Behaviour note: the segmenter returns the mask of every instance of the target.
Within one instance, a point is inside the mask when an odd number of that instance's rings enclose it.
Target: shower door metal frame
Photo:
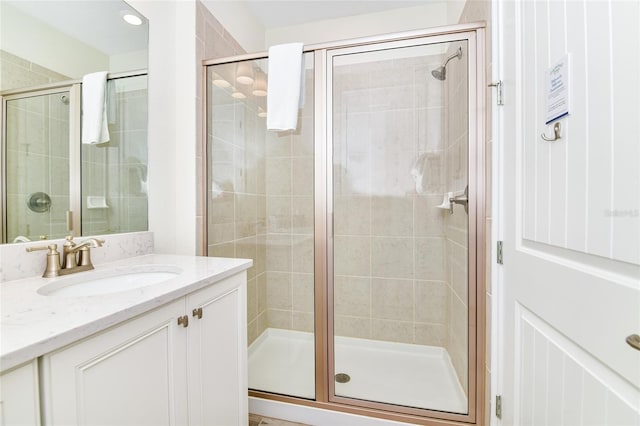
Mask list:
[[[477,294],[477,277],[481,277],[476,269],[482,248],[477,245],[485,239],[476,237],[478,230],[483,229],[484,214],[479,215],[481,203],[483,191],[484,169],[478,159],[482,157],[482,140],[478,137],[483,134],[478,126],[480,115],[477,107],[483,104],[478,102],[482,95],[478,93],[478,88],[483,87],[480,78],[474,80],[480,68],[479,59],[480,44],[484,42],[481,31],[469,31],[460,33],[436,35],[412,39],[389,41],[360,46],[332,49],[326,51],[326,91],[323,96],[326,100],[326,141],[327,159],[326,174],[327,190],[326,207],[328,217],[332,218],[334,213],[333,192],[333,135],[331,131],[333,115],[332,76],[332,59],[337,56],[398,49],[416,46],[462,41],[467,41],[468,69],[468,114],[468,143],[469,155],[468,174],[469,196],[468,233],[468,292],[468,370],[468,413],[461,414],[418,408],[414,408],[379,402],[369,401],[336,395],[334,382],[329,385],[329,402],[366,408],[397,412],[409,415],[426,416],[448,420],[468,422],[476,422],[478,410],[476,405],[477,385],[484,383],[483,378],[478,378],[476,373],[484,371],[476,363],[477,354],[475,346],[479,343],[476,313],[478,301],[484,294]],[[333,377],[335,373],[334,344],[334,323],[333,298],[334,280],[333,265],[334,242],[333,221],[327,221],[327,298],[330,302],[328,306],[328,368],[327,377]]]
[[[486,331],[485,260],[486,240],[485,231],[485,149],[484,145],[485,75],[485,22],[478,22],[324,43],[305,45],[302,51],[314,53],[314,260],[315,370],[315,400],[261,391],[249,390],[249,396],[270,400],[396,421],[438,426],[449,425],[479,424],[484,421],[485,401],[485,337]],[[330,127],[331,122],[326,95],[331,86],[328,76],[328,53],[334,50],[385,44],[386,46],[428,44],[436,41],[466,40],[474,61],[469,60],[469,160],[468,169],[469,191],[469,282],[469,305],[468,316],[469,338],[468,355],[469,365],[468,414],[457,414],[433,410],[405,408],[390,404],[363,401],[335,396],[330,383],[330,372],[333,368],[333,357],[330,349],[333,332],[329,331],[333,324],[332,298],[333,246],[332,233],[333,209],[330,191],[332,174]],[[203,73],[202,98],[204,103],[203,122],[207,124],[207,67],[248,60],[266,59],[269,54],[265,51],[219,59],[203,60]],[[205,155],[201,164],[207,170],[207,132],[205,124],[201,137],[202,149]],[[208,220],[203,220],[203,253],[207,253]],[[206,211],[206,189],[201,193],[203,207]],[[206,173],[203,173],[203,189],[207,187]]]
[[[0,151],[0,176],[2,195],[0,202],[1,220],[1,238],[0,243],[10,243],[7,239],[7,171],[7,102],[14,100],[38,96],[46,96],[65,92],[69,92],[69,194],[70,200],[67,212],[71,212],[71,217],[67,216],[67,224],[70,233],[80,232],[81,201],[80,197],[81,191],[80,164],[81,100],[81,83],[65,81],[60,83],[54,83],[27,89],[6,91],[0,98],[2,105],[0,109],[2,116]]]

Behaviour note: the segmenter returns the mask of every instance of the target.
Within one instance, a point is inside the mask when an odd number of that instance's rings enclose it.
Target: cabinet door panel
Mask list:
[[[95,336],[44,357],[43,361],[46,418],[50,424],[105,425],[181,425],[187,423],[186,396],[186,330],[176,324],[176,318],[184,313],[184,299],[170,304]]]
[[[202,318],[192,317],[188,337],[190,374],[189,387],[189,406],[191,425],[231,425],[248,424],[248,408],[246,358],[246,274],[239,274],[191,295],[187,299],[188,310],[202,308]]]
[[[5,426],[18,426],[23,425],[27,426],[40,425],[39,399],[38,386],[38,375],[37,360],[4,373],[0,377],[0,425]]]

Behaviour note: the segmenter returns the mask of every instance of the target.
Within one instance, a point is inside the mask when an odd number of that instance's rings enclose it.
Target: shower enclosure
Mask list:
[[[69,81],[51,84],[44,88],[32,87],[1,93],[2,117],[0,153],[2,232],[2,243],[21,242],[40,239],[64,238],[67,234],[90,235],[147,230],[147,73],[134,72],[120,74],[108,80],[109,93],[108,114],[110,141],[103,144],[89,145],[80,143],[81,123],[81,82]]]
[[[266,131],[266,86],[269,66],[263,53],[207,62],[207,255],[252,258],[255,263],[248,273],[249,388],[254,396],[369,414],[375,411],[382,417],[422,422],[432,418],[473,423],[478,419],[482,377],[483,305],[483,236],[481,232],[483,205],[482,88],[483,26],[465,25],[305,48],[305,93],[296,131],[274,132]]]

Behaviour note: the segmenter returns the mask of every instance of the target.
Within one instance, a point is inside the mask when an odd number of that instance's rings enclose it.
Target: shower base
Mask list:
[[[335,359],[336,373],[348,374],[350,380],[344,384],[336,382],[335,395],[413,407],[459,413],[467,413],[467,399],[455,373],[448,354],[444,348],[343,337],[336,337]],[[315,398],[314,363],[314,338],[312,333],[277,329],[268,329],[251,344],[248,351],[249,389],[259,390],[311,399]]]

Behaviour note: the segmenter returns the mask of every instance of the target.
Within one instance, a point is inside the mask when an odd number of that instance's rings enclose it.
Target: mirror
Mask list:
[[[2,243],[59,238],[69,235],[93,235],[147,230],[147,90],[148,22],[142,15],[121,0],[75,1],[55,1],[1,0],[0,6],[0,93],[2,100],[2,148],[0,152],[0,175],[2,183]],[[108,71],[106,112],[110,137],[109,142],[93,145],[81,144],[81,120],[82,76],[96,71]]]

